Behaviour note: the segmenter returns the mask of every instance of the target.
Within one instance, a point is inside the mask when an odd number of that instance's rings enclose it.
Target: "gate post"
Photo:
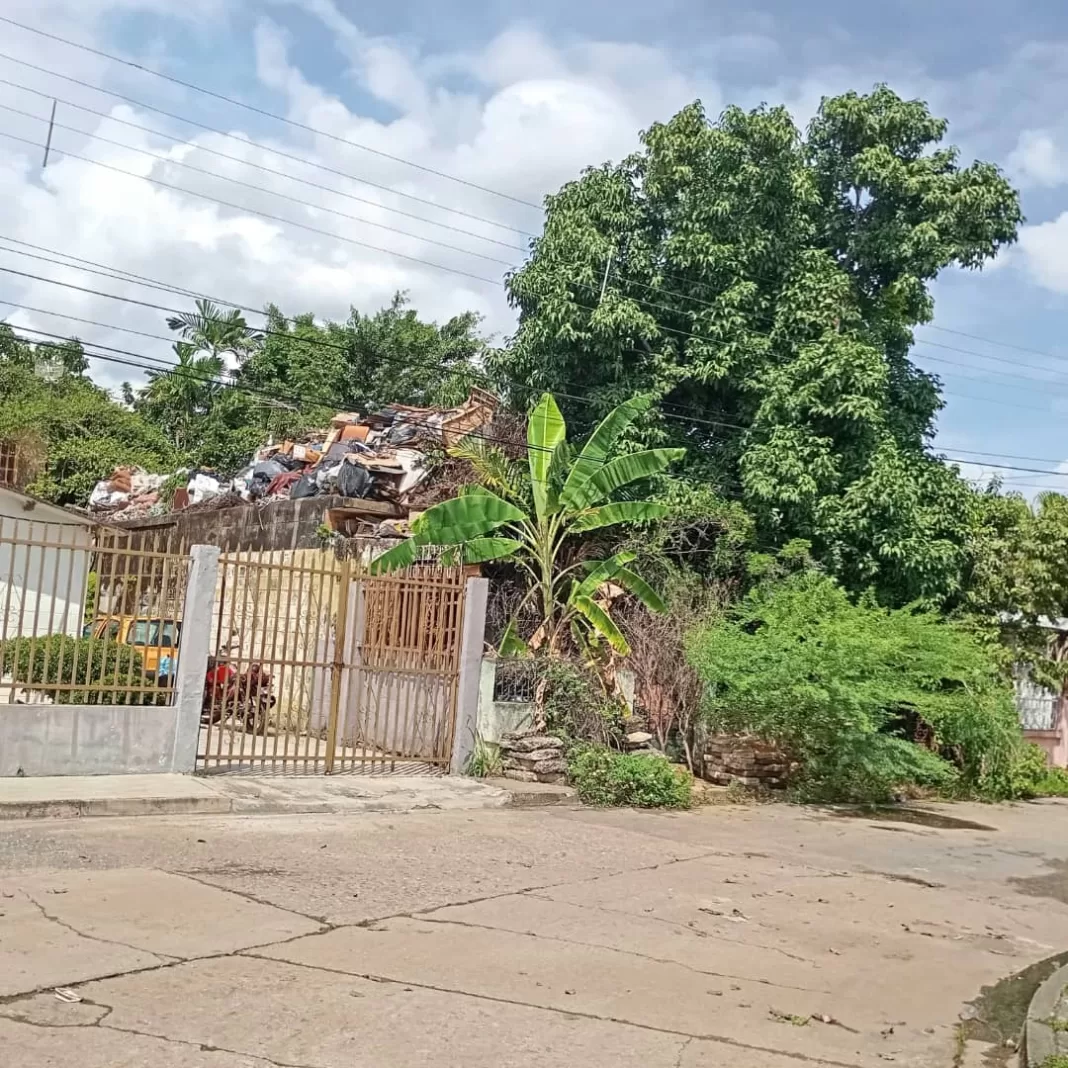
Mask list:
[[[195,545],[190,548],[190,560],[176,670],[173,708],[175,729],[170,771],[190,774],[195,770],[200,728],[201,712],[211,637],[213,612],[220,551],[217,546]]]
[[[488,597],[488,578],[471,578],[466,581],[459,672],[449,774],[462,774],[467,762],[474,750],[476,741],[481,671]]]
[[[336,756],[341,690],[344,676],[345,659],[348,649],[348,615],[351,579],[351,560],[347,556],[342,559],[337,581],[338,599],[331,676],[327,731],[327,743],[324,774],[332,774]]]

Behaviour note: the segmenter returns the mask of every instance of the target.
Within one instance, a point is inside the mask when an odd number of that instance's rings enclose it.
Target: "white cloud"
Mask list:
[[[1068,181],[1068,152],[1061,148],[1049,132],[1042,130],[1024,130],[1020,135],[1016,146],[1006,161],[1008,171],[1020,185],[1056,186]]]
[[[1040,285],[1057,292],[1068,293],[1068,211],[1064,211],[1053,220],[1043,223],[1023,227],[1020,234],[1019,255],[1027,270]]]

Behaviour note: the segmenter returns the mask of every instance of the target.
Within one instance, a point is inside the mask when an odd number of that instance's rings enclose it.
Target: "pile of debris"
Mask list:
[[[564,741],[550,735],[535,733],[503,735],[500,744],[500,754],[502,761],[502,774],[505,778],[527,782],[562,783],[566,780],[567,763],[564,751]]]
[[[147,473],[141,467],[117,467],[109,479],[96,484],[89,500],[89,512],[96,516],[119,517],[132,519],[164,514],[167,509],[161,498],[161,490],[168,476]]]
[[[186,483],[173,494],[173,511],[201,505],[222,507],[243,502],[261,502],[329,495],[402,504],[430,473],[425,454],[428,448],[450,448],[493,421],[499,402],[496,395],[474,388],[462,406],[445,410],[395,405],[367,415],[348,411],[334,416],[328,429],[299,441],[270,442],[259,449],[233,479],[224,479],[208,468],[179,473]],[[151,475],[138,468],[119,467],[107,481],[98,482],[90,499],[90,514],[121,522],[165,513],[168,509],[159,492],[169,476]]]

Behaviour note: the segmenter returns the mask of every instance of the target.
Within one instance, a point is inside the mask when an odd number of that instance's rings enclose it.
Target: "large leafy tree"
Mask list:
[[[616,500],[620,492],[660,473],[684,455],[684,450],[670,447],[615,455],[617,443],[648,402],[639,398],[619,405],[599,424],[576,457],[572,457],[567,443],[565,422],[553,397],[546,393],[532,413],[528,422],[527,464],[510,461],[503,452],[476,439],[463,443],[459,453],[472,462],[482,481],[455,498],[429,508],[413,525],[411,537],[374,561],[375,571],[387,571],[414,563],[425,546],[455,547],[445,558],[471,563],[510,558],[530,577],[529,599],[538,601],[542,620],[534,639],[552,653],[568,632],[583,650],[592,642],[604,641],[618,652],[627,653],[628,643],[610,611],[611,586],[628,591],[654,611],[665,610],[660,596],[628,566],[636,555],[626,550],[601,559],[585,559],[573,552],[580,535],[621,524],[661,520],[669,513],[666,505],[644,500]],[[513,625],[509,625],[501,650],[515,652],[524,644]]]
[[[685,445],[691,477],[745,502],[765,543],[805,537],[820,558],[853,589],[874,585],[886,602],[945,598],[960,588],[968,488],[926,449],[940,402],[938,381],[909,362],[912,328],[934,314],[928,284],[947,267],[978,268],[1015,238],[1020,215],[1017,195],[991,163],[961,164],[955,149],[940,145],[947,125],[919,101],[905,101],[882,85],[869,94],[828,98],[803,136],[785,108],[729,109],[710,124],[698,102],[642,134],[642,149],[616,165],[594,167],[547,199],[546,225],[528,263],[509,279],[509,295],[521,318],[514,344],[490,358],[502,387],[557,390],[572,424],[587,428],[622,399],[641,393],[655,402],[638,429],[645,445]]]

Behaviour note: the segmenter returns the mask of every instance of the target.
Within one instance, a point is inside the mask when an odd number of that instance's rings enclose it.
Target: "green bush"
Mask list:
[[[1011,772],[1010,784],[1011,796],[1023,799],[1056,796],[1068,796],[1068,770],[1048,766],[1046,752],[1039,746],[1028,742],[1022,748],[1018,759]]]
[[[156,696],[149,692],[129,693],[127,687],[146,685],[141,656],[136,648],[110,640],[78,638],[62,634],[52,634],[39,637],[18,637],[2,643],[3,669],[16,684],[46,695],[59,704],[135,704],[152,703]],[[80,687],[104,683],[107,689],[60,689],[74,685]]]
[[[691,803],[693,779],[689,772],[661,758],[626,754],[598,746],[583,746],[572,749],[568,759],[569,777],[582,801],[591,805],[610,806],[631,806],[643,808],[688,808]]]
[[[543,689],[544,713],[547,733],[582,742],[592,742],[600,744],[620,743],[625,732],[624,719],[626,709],[622,702],[608,697],[596,676],[590,671],[571,661],[546,656],[538,661],[536,671],[537,685]]]
[[[705,686],[703,716],[712,730],[755,734],[779,741],[802,762],[805,788],[816,797],[883,801],[905,787],[928,787],[993,798],[1015,796],[1014,771],[1020,759],[1022,739],[1011,687],[984,646],[964,628],[913,607],[888,611],[866,598],[855,604],[833,580],[811,570],[756,587],[733,608],[690,633],[687,654]]]

